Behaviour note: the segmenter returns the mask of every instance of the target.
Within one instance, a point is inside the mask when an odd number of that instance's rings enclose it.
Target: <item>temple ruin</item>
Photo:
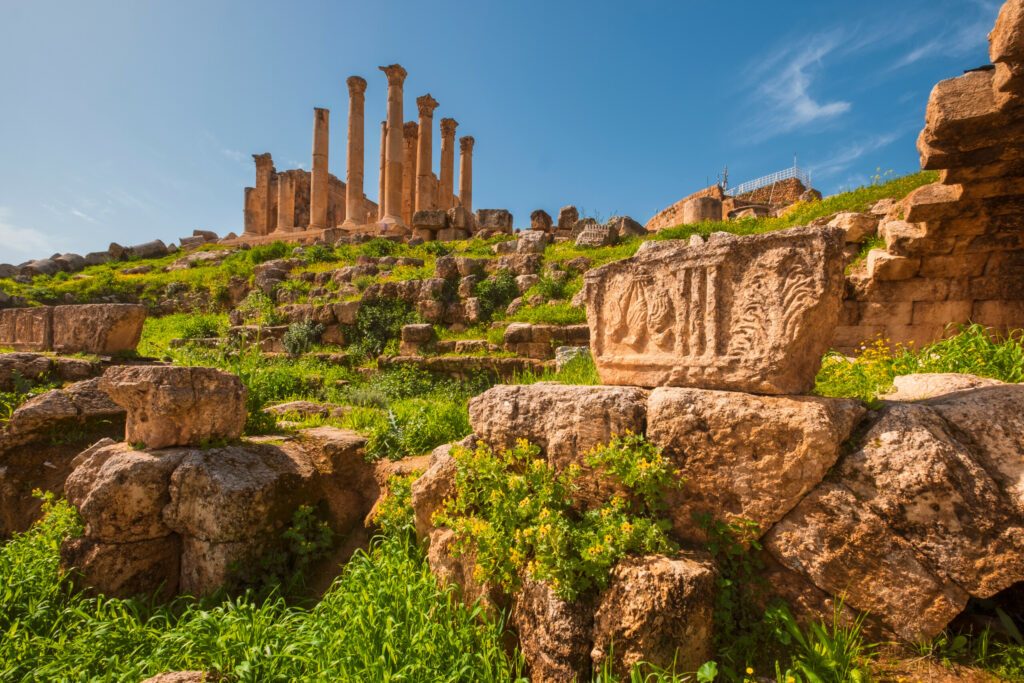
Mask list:
[[[467,136],[460,139],[458,194],[455,190],[455,135],[458,124],[454,118],[440,119],[441,144],[440,172],[435,172],[433,164],[433,114],[440,104],[428,93],[417,98],[418,121],[404,121],[403,85],[408,72],[398,64],[379,67],[387,79],[387,119],[381,123],[381,146],[378,202],[369,199],[364,192],[365,93],[368,81],[358,75],[347,78],[349,101],[345,182],[329,172],[329,109],[314,108],[311,170],[295,169],[277,171],[270,153],[253,154],[256,172],[255,185],[244,190],[244,233],[232,242],[255,244],[282,239],[306,244],[320,240],[333,241],[346,235],[411,236],[417,212],[444,212],[443,228],[449,226],[447,212],[460,207],[465,210],[451,220],[461,225],[472,222],[472,154],[474,139]],[[437,228],[420,231],[428,239],[437,237]]]

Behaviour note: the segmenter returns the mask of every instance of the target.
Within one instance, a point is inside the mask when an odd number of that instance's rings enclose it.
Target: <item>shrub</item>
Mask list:
[[[217,337],[221,335],[222,318],[220,316],[195,314],[188,317],[183,323],[181,327],[181,332],[182,338],[189,339],[195,339]]]
[[[402,326],[416,321],[416,316],[410,304],[401,300],[389,299],[382,299],[363,303],[358,310],[355,326],[356,330],[356,347],[359,352],[368,355],[375,356],[381,353],[389,341],[399,339]]]
[[[514,274],[506,269],[502,269],[477,283],[474,289],[474,295],[479,299],[481,311],[481,320],[490,321],[496,312],[503,312],[507,307],[519,294]]]
[[[419,248],[425,253],[437,257],[447,256],[453,252],[453,248],[441,241],[432,241],[423,243]]]
[[[332,261],[336,260],[336,255],[333,247],[315,244],[306,248],[302,255],[302,259],[309,264]]]
[[[401,246],[395,242],[381,237],[377,237],[366,242],[361,245],[360,250],[363,255],[374,257],[382,257],[396,254],[400,250]]]
[[[323,325],[307,320],[293,323],[289,326],[282,339],[282,343],[290,356],[297,356],[308,351],[319,342],[324,329]]]
[[[476,559],[475,579],[493,582],[509,591],[516,589],[524,576],[548,582],[559,596],[569,601],[606,585],[611,568],[625,555],[670,552],[676,548],[666,533],[668,522],[655,518],[641,498],[632,502],[618,493],[599,505],[586,509],[573,497],[581,470],[575,464],[559,474],[541,457],[538,448],[521,440],[514,448],[496,453],[481,442],[475,450],[456,448],[452,452],[456,462],[456,493],[436,515],[436,522],[457,532],[456,553],[475,552]]]
[[[244,320],[252,324],[263,326],[273,326],[281,324],[284,320],[277,310],[273,300],[260,290],[255,289],[250,291],[237,308]]]
[[[254,264],[259,264],[268,261],[276,259],[284,258],[290,254],[291,250],[288,244],[281,241],[275,241],[269,244],[255,246],[247,251],[249,260]]]

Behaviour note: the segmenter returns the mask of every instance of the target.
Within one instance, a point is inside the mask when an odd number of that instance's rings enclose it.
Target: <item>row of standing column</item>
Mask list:
[[[403,123],[403,87],[407,71],[396,64],[380,67],[388,80],[387,119],[381,123],[381,148],[378,216],[367,216],[364,198],[364,119],[366,80],[358,76],[348,77],[349,102],[345,215],[343,227],[352,228],[368,224],[375,220],[384,227],[410,224],[415,211],[434,209],[446,210],[455,206],[454,185],[454,149],[457,121],[451,118],[441,118],[441,151],[440,176],[435,184],[433,177],[433,113],[439,103],[429,94],[417,98],[419,121]],[[310,185],[309,229],[327,229],[330,179],[328,168],[329,131],[329,110],[315,107]],[[276,230],[281,233],[294,231],[296,180],[287,174],[278,174],[278,206]],[[473,137],[460,138],[459,204],[468,211],[472,211],[472,163]],[[269,183],[273,170],[269,155],[256,155],[258,210],[263,220],[269,223],[270,213]]]

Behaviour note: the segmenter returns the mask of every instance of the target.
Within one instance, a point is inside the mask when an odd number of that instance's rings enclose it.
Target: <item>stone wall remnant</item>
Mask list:
[[[85,353],[105,355],[134,350],[141,336],[146,310],[144,306],[136,304],[85,304],[77,305],[0,309],[0,346],[10,346],[16,350],[33,351],[56,351],[62,353]]]
[[[648,386],[688,386],[778,394],[808,392],[837,322],[843,290],[842,231],[834,228],[797,228],[752,236],[738,236],[715,233],[706,243],[696,236],[689,241],[646,242],[635,256],[586,272],[585,295],[593,356],[603,383]]]

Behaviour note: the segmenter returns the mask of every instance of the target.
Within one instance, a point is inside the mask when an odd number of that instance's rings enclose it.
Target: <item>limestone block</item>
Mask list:
[[[896,404],[886,407],[861,441],[862,447],[844,458],[836,474],[848,490],[909,544],[933,572],[977,597],[988,597],[1024,578],[1024,519],[1008,503],[999,486],[975,459],[971,448],[957,440],[948,423],[935,410],[922,405]]]
[[[268,544],[266,539],[247,539],[243,541],[225,542],[212,542],[199,538],[183,537],[181,546],[179,593],[199,597],[210,595],[241,580],[244,571],[255,566]]]
[[[52,390],[32,398],[19,406],[10,417],[6,426],[9,435],[22,437],[45,432],[67,426],[67,422],[76,422],[87,425],[120,419],[124,414],[123,409],[113,403],[107,393],[101,389],[99,379],[92,379],[72,384],[65,388]]]
[[[85,534],[93,540],[112,543],[123,543],[163,538],[171,533],[161,516],[164,507],[170,500],[168,487],[172,473],[187,452],[181,448],[152,452],[136,451],[127,443],[114,443],[85,451],[74,461],[75,469],[65,482],[65,492],[68,499],[78,510],[85,522]]]
[[[916,325],[932,325],[943,326],[950,323],[965,322],[970,318],[973,307],[973,301],[915,301],[913,305],[913,310],[910,323]]]
[[[173,366],[120,366],[109,369],[101,379],[101,387],[117,403],[127,409],[126,442],[143,443],[152,450],[172,446],[199,445],[212,440],[239,438],[246,419],[246,390],[236,376],[212,368]]]
[[[557,223],[557,229],[564,231],[573,231],[579,219],[579,212],[575,206],[570,205],[560,208]]]
[[[683,213],[682,224],[694,224],[709,221],[722,221],[722,203],[720,199],[713,197],[707,196],[705,197],[697,197],[686,201],[683,205]]]
[[[647,437],[673,461],[685,481],[683,490],[670,492],[668,505],[676,534],[695,541],[705,540],[693,516],[708,513],[714,519],[726,521],[741,518],[752,520],[764,531],[790,511],[824,476],[837,460],[840,449],[866,411],[857,401],[816,397],[769,397],[733,392],[675,388],[656,388],[650,396],[647,415]]]
[[[0,346],[7,346],[19,351],[47,351],[52,349],[53,331],[53,307],[45,306],[41,307],[2,309],[0,313]]]
[[[974,446],[972,452],[978,461],[1007,494],[1008,504],[1016,510],[1018,515],[1024,515],[1024,463],[1020,456],[1024,449],[1024,386],[1012,384],[978,389],[973,391],[953,394],[928,401],[929,405],[949,423],[955,426],[956,432],[965,436],[963,443]]]
[[[987,253],[964,253],[959,254],[928,256],[922,257],[921,261],[920,276],[927,278],[972,277],[981,276],[984,272],[988,257]]]
[[[38,381],[50,373],[53,368],[54,363],[48,356],[33,353],[1,353],[0,358],[0,391],[9,391],[14,388],[16,378],[32,381]]]
[[[882,249],[871,249],[868,253],[866,262],[868,277],[878,280],[907,280],[917,275],[921,262],[921,258],[917,257],[912,258],[896,255]]]
[[[541,254],[533,253],[518,253],[501,256],[494,262],[495,270],[507,270],[516,275],[531,275],[539,273],[543,259]]]
[[[295,509],[312,497],[314,471],[307,457],[295,449],[269,445],[247,444],[243,446],[188,451],[171,476],[169,489],[170,501],[163,511],[164,522],[172,529],[184,536],[217,543],[240,542],[278,531],[286,525]]]
[[[65,570],[75,568],[75,580],[78,585],[92,594],[115,598],[126,598],[142,595],[151,595],[159,589],[162,596],[168,598],[174,595],[178,590],[181,541],[175,534],[161,538],[127,543],[104,543],[85,537],[70,539],[63,543],[61,549],[61,563]]]
[[[917,373],[906,375],[899,375],[894,378],[892,389],[879,398],[889,401],[917,401],[945,396],[949,394],[990,386],[997,386],[1005,384],[997,380],[968,374],[952,373]]]
[[[546,583],[527,579],[515,595],[510,620],[519,637],[519,645],[530,671],[532,681],[539,683],[561,683],[567,681],[584,680],[591,670],[590,649],[593,614],[593,606],[584,600],[570,602],[560,599]]]
[[[879,220],[878,216],[868,213],[843,212],[838,214],[830,221],[828,225],[842,229],[845,234],[845,243],[860,243],[869,237],[873,236],[877,231]]]
[[[765,547],[784,566],[807,577],[826,593],[843,596],[846,605],[856,610],[869,612],[881,618],[894,633],[908,640],[927,638],[941,631],[966,606],[968,594],[952,582],[938,576],[918,558],[910,544],[887,526],[886,522],[840,484],[825,482],[800,501],[795,509],[773,527],[764,540]]]
[[[585,219],[577,224],[583,226],[575,241],[575,246],[580,247],[598,247],[614,245],[618,240],[618,236],[613,226],[607,224],[603,225],[599,224],[593,219]]]
[[[859,303],[859,320],[861,325],[884,325],[902,321],[911,321],[914,303],[907,301],[893,302],[876,302],[868,301]]]
[[[997,63],[1005,62],[1016,63],[1024,62],[1024,7],[1019,0],[1010,0],[1002,6],[993,29],[989,35],[989,55],[992,62]]]
[[[612,669],[621,676],[628,677],[631,669],[641,662],[679,671],[695,671],[705,662],[713,658],[714,608],[716,591],[714,566],[709,556],[694,555],[673,557],[655,556],[628,558],[618,563],[612,571],[608,588],[600,595],[594,617],[592,661],[596,671],[608,656],[614,656]]]
[[[548,236],[545,232],[531,231],[520,233],[516,242],[513,243],[517,252],[527,254],[542,254],[548,243]]]
[[[174,671],[160,674],[147,679],[141,683],[207,683],[207,681],[213,681],[214,677],[208,677],[207,672],[201,671]]]
[[[915,223],[947,218],[956,218],[962,211],[959,204],[962,194],[962,185],[946,185],[938,183],[933,183],[918,188],[908,194],[903,203],[905,220],[910,223]]]
[[[531,222],[531,230],[536,230],[548,232],[552,231],[552,218],[546,211],[539,209],[532,212],[530,216]]]
[[[606,223],[617,236],[618,239],[623,239],[647,235],[647,232],[643,225],[628,216],[613,216]]]
[[[493,448],[511,448],[520,437],[539,446],[553,464],[558,465],[581,461],[583,455],[594,446],[608,442],[612,436],[627,432],[642,433],[645,425],[647,392],[636,387],[576,386],[543,383],[532,385],[499,385],[471,399],[469,406],[470,422],[474,433]]]
[[[416,230],[427,230],[434,232],[444,229],[448,227],[448,215],[446,211],[440,210],[423,210],[414,212],[413,223],[414,234],[416,234]]]
[[[53,309],[53,350],[65,353],[91,353],[101,355],[108,355],[120,352],[134,351],[139,341],[146,316],[145,306],[134,304],[86,304],[88,305],[58,306]]]
[[[513,230],[513,216],[507,209],[479,209],[476,213],[476,223],[479,230],[491,230],[503,233],[511,234]]]
[[[419,539],[427,539],[434,529],[433,516],[446,500],[454,496],[455,488],[456,462],[451,455],[452,444],[445,444],[434,449],[431,454],[428,469],[412,484],[411,499],[415,517],[415,527]],[[467,445],[472,449],[472,443]]]
[[[80,255],[72,253],[65,253],[53,259],[64,272],[79,272],[86,266],[85,258]]]
[[[1018,299],[1009,301],[1003,300],[989,300],[975,301],[971,317],[971,321],[984,325],[1004,329],[1020,329],[1024,320],[1024,301]]]
[[[52,259],[35,259],[19,266],[19,274],[30,278],[42,275],[54,275],[61,270],[60,264]]]
[[[587,319],[591,329],[591,346],[602,381],[606,384],[653,386],[690,386],[769,393],[801,393],[809,390],[838,320],[844,287],[842,254],[843,232],[834,228],[797,228],[745,237],[716,233],[705,244],[695,241],[650,242],[633,257],[590,270],[585,275]]]

